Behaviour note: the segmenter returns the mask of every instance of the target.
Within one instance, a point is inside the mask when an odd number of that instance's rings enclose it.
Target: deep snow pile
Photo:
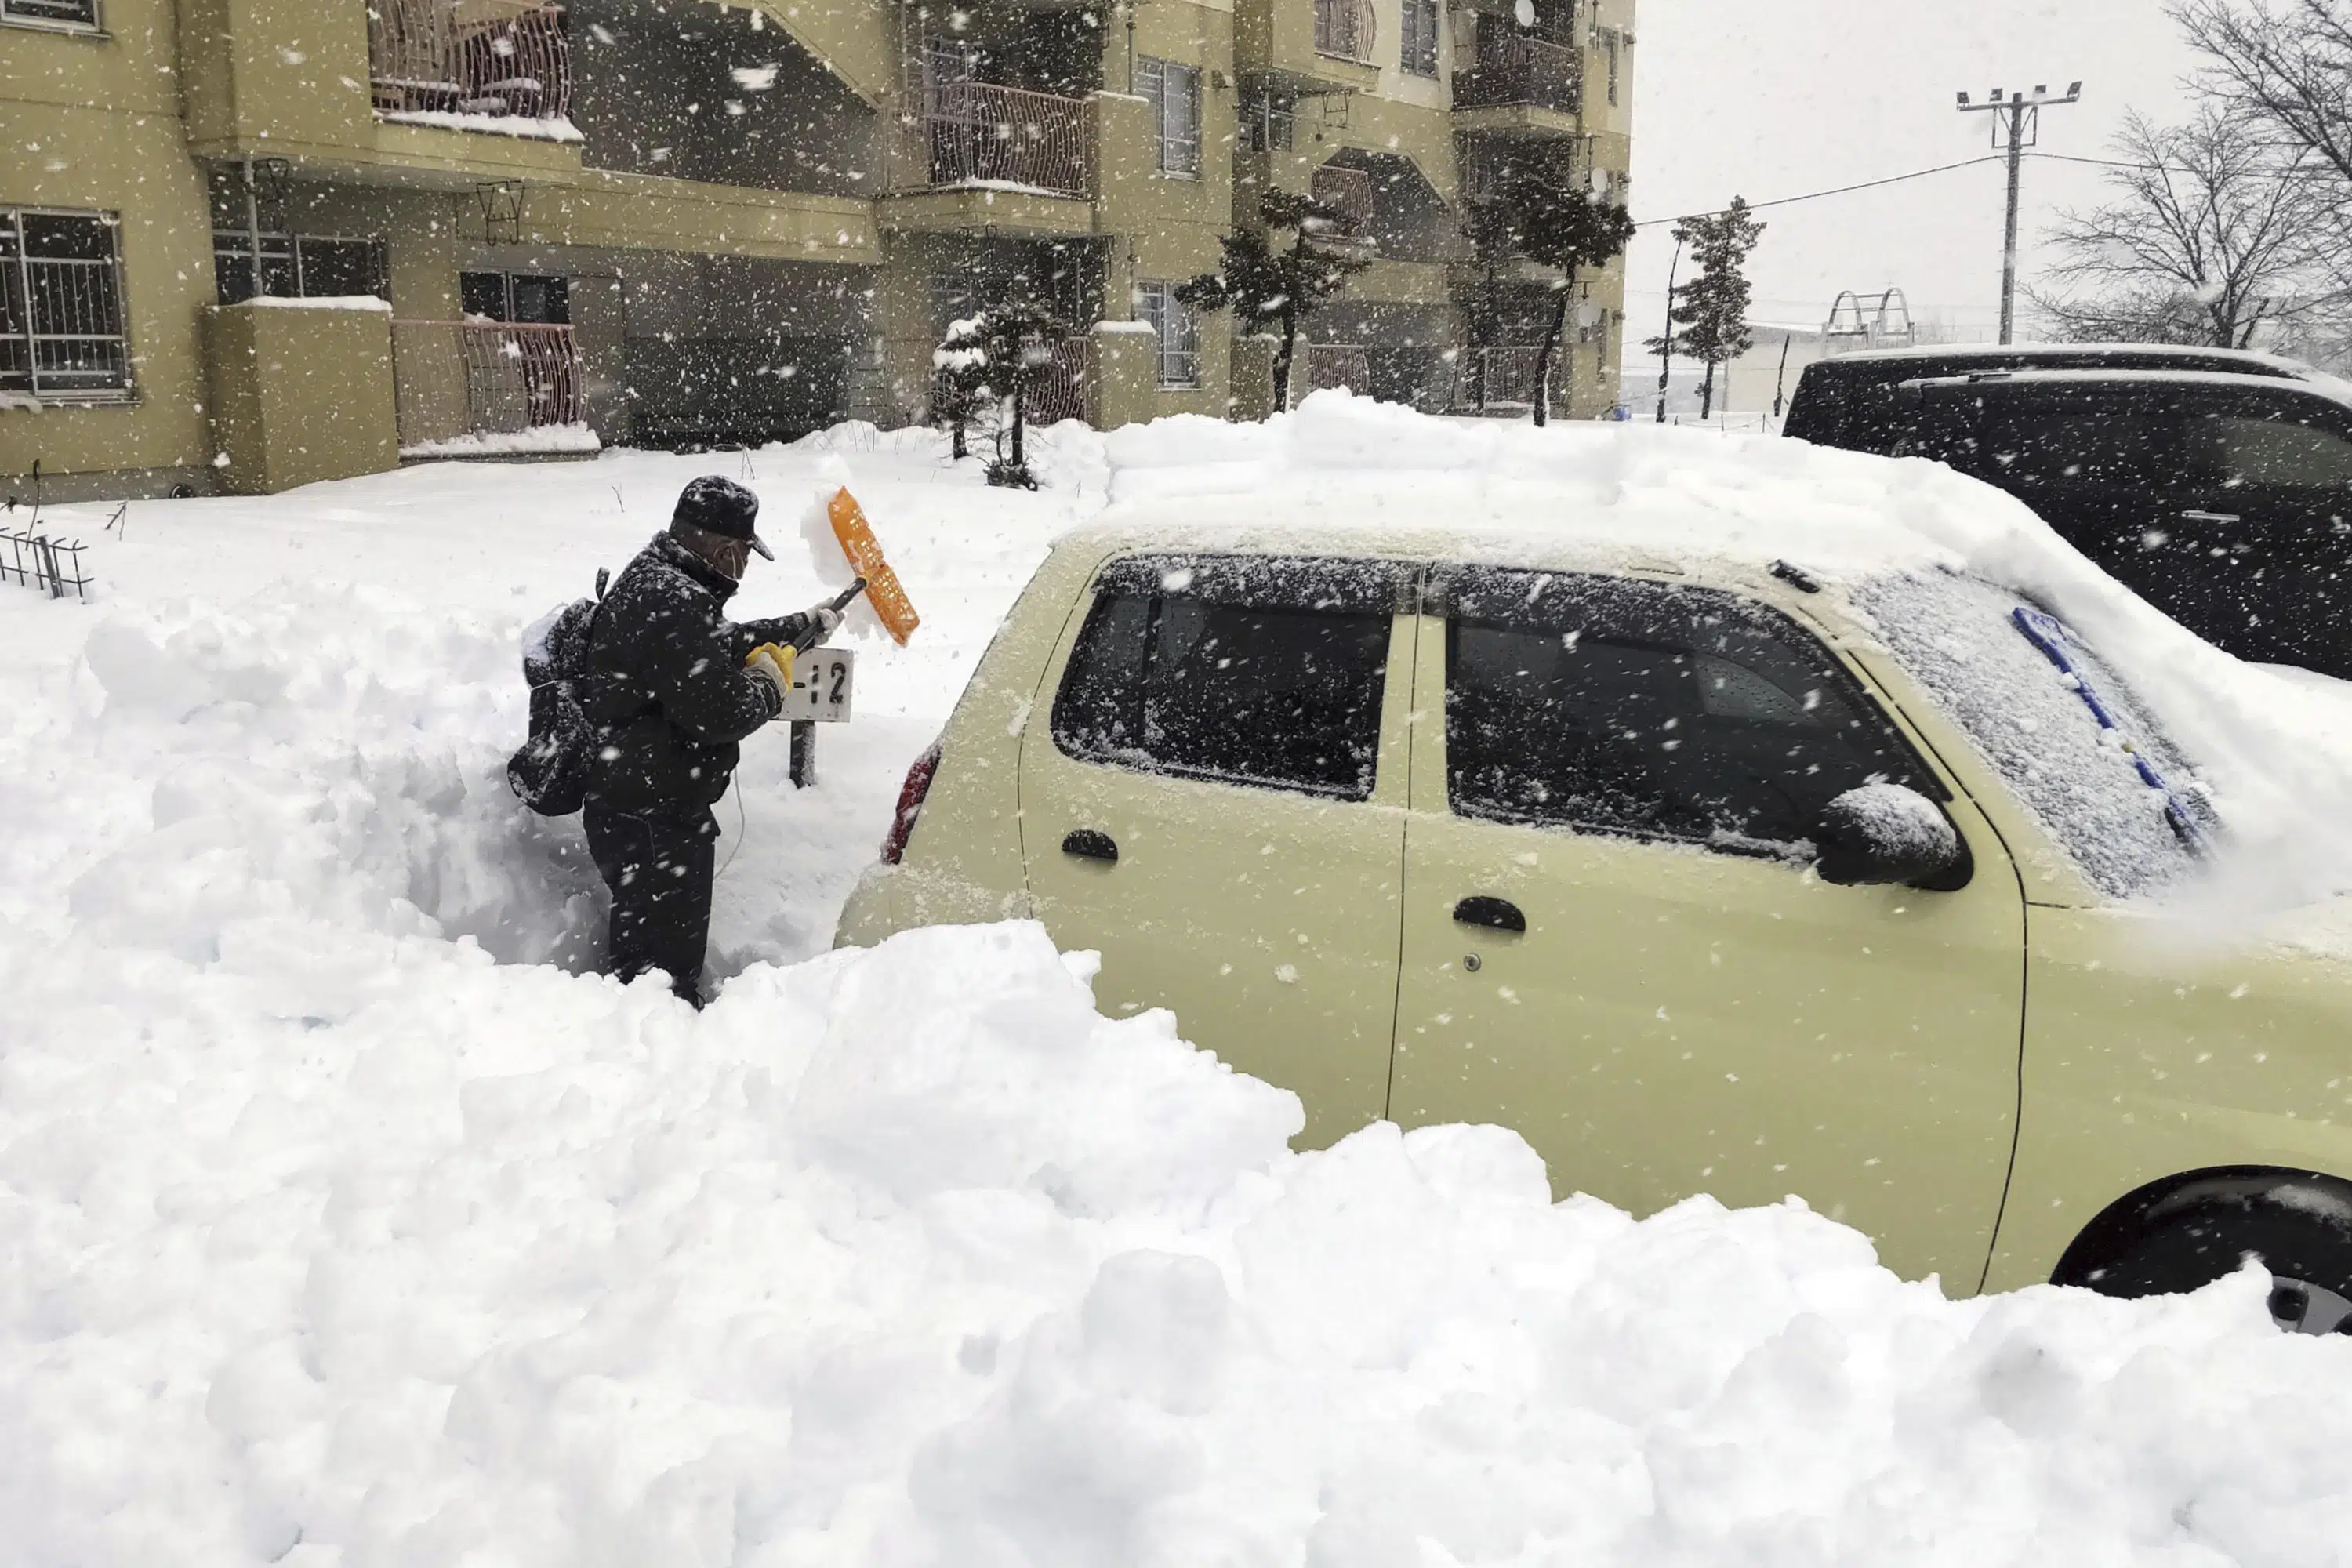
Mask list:
[[[1862,1237],[1795,1206],[1727,1215],[1702,1200],[1640,1223],[1586,1201],[1555,1206],[1526,1146],[1495,1130],[1369,1131],[1328,1153],[1291,1155],[1297,1101],[1182,1046],[1180,1020],[1097,1016],[1084,975],[1032,926],[914,933],[876,952],[817,955],[847,879],[870,855],[902,763],[931,735],[1002,610],[1055,532],[1102,506],[1102,446],[1066,431],[1046,495],[992,494],[944,469],[931,438],[841,431],[829,446],[742,458],[782,533],[845,464],[931,628],[904,653],[863,642],[859,722],[825,738],[826,786],[792,797],[780,746],[750,748],[746,833],[722,887],[719,1000],[698,1016],[666,994],[572,973],[598,907],[571,826],[522,816],[498,775],[521,725],[514,639],[520,626],[637,545],[698,461],[625,454],[559,468],[434,468],[272,499],[134,507],[130,537],[94,552],[111,598],[90,610],[0,594],[13,700],[0,721],[0,1562],[32,1563],[1109,1565],[1996,1563],[2331,1564],[2352,1538],[2350,1342],[2277,1336],[2254,1275],[2177,1300],[2123,1304],[2052,1289],[1962,1304],[1878,1271]],[[814,596],[789,558],[748,595],[754,614]],[[1326,400],[1288,428],[1377,429],[1381,414]],[[1726,465],[1691,456],[1688,484],[1719,484]],[[1630,471],[1672,458],[1629,442]]]

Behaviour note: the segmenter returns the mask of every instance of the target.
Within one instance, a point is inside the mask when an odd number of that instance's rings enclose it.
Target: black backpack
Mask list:
[[[549,613],[524,632],[523,670],[530,690],[529,739],[508,763],[508,780],[516,795],[535,813],[555,817],[582,810],[589,775],[593,729],[584,704],[596,677],[588,661],[594,620],[609,582],[609,572],[599,570],[594,599],[583,598]]]

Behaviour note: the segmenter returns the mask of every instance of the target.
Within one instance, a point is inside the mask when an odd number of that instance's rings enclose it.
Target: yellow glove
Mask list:
[[[781,713],[793,689],[794,679],[794,651],[792,647],[771,643],[757,647],[748,656],[745,668],[750,676],[769,685],[772,692],[772,715]]]

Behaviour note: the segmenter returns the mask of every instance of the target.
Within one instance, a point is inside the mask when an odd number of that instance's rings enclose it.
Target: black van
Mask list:
[[[2237,656],[2352,679],[2352,387],[2289,362],[2217,350],[2124,348],[1922,351],[1844,356],[1808,367],[1790,409],[1785,433],[1828,446],[1938,459],[2020,497],[2096,563],[2193,631]]]

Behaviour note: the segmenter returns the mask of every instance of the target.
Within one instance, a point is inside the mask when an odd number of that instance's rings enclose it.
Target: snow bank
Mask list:
[[[538,426],[510,432],[470,432],[455,437],[402,447],[400,458],[410,460],[539,455],[592,455],[603,449],[597,431],[583,423]]]
[[[2334,1563],[2351,1537],[2349,1342],[2276,1335],[2256,1275],[2184,1299],[2126,1304],[2050,1289],[1961,1304],[1880,1271],[1859,1236],[1795,1206],[1729,1215],[1700,1200],[1641,1223],[1585,1200],[1556,1206],[1526,1145],[1493,1129],[1370,1130],[1328,1153],[1291,1155],[1297,1102],[1187,1047],[1164,1015],[1110,1021],[1034,926],[929,931],[803,963],[919,751],[1051,534],[1092,510],[1101,490],[986,491],[930,437],[848,431],[822,445],[724,458],[786,518],[845,461],[927,616],[924,636],[861,664],[860,722],[826,738],[826,788],[792,797],[781,745],[746,748],[751,830],[720,889],[721,995],[698,1016],[663,990],[568,973],[596,910],[574,837],[517,811],[498,773],[523,722],[515,641],[523,622],[639,545],[704,459],[623,453],[555,468],[427,468],[268,499],[142,504],[103,548],[115,598],[99,609],[0,595],[0,644],[17,679],[0,731],[0,1510],[7,1563],[345,1565],[724,1563],[941,1568],[1900,1563]],[[747,589],[747,615],[806,602],[807,582],[780,566]],[[1048,471],[1106,475],[1100,440],[1060,429]]]

